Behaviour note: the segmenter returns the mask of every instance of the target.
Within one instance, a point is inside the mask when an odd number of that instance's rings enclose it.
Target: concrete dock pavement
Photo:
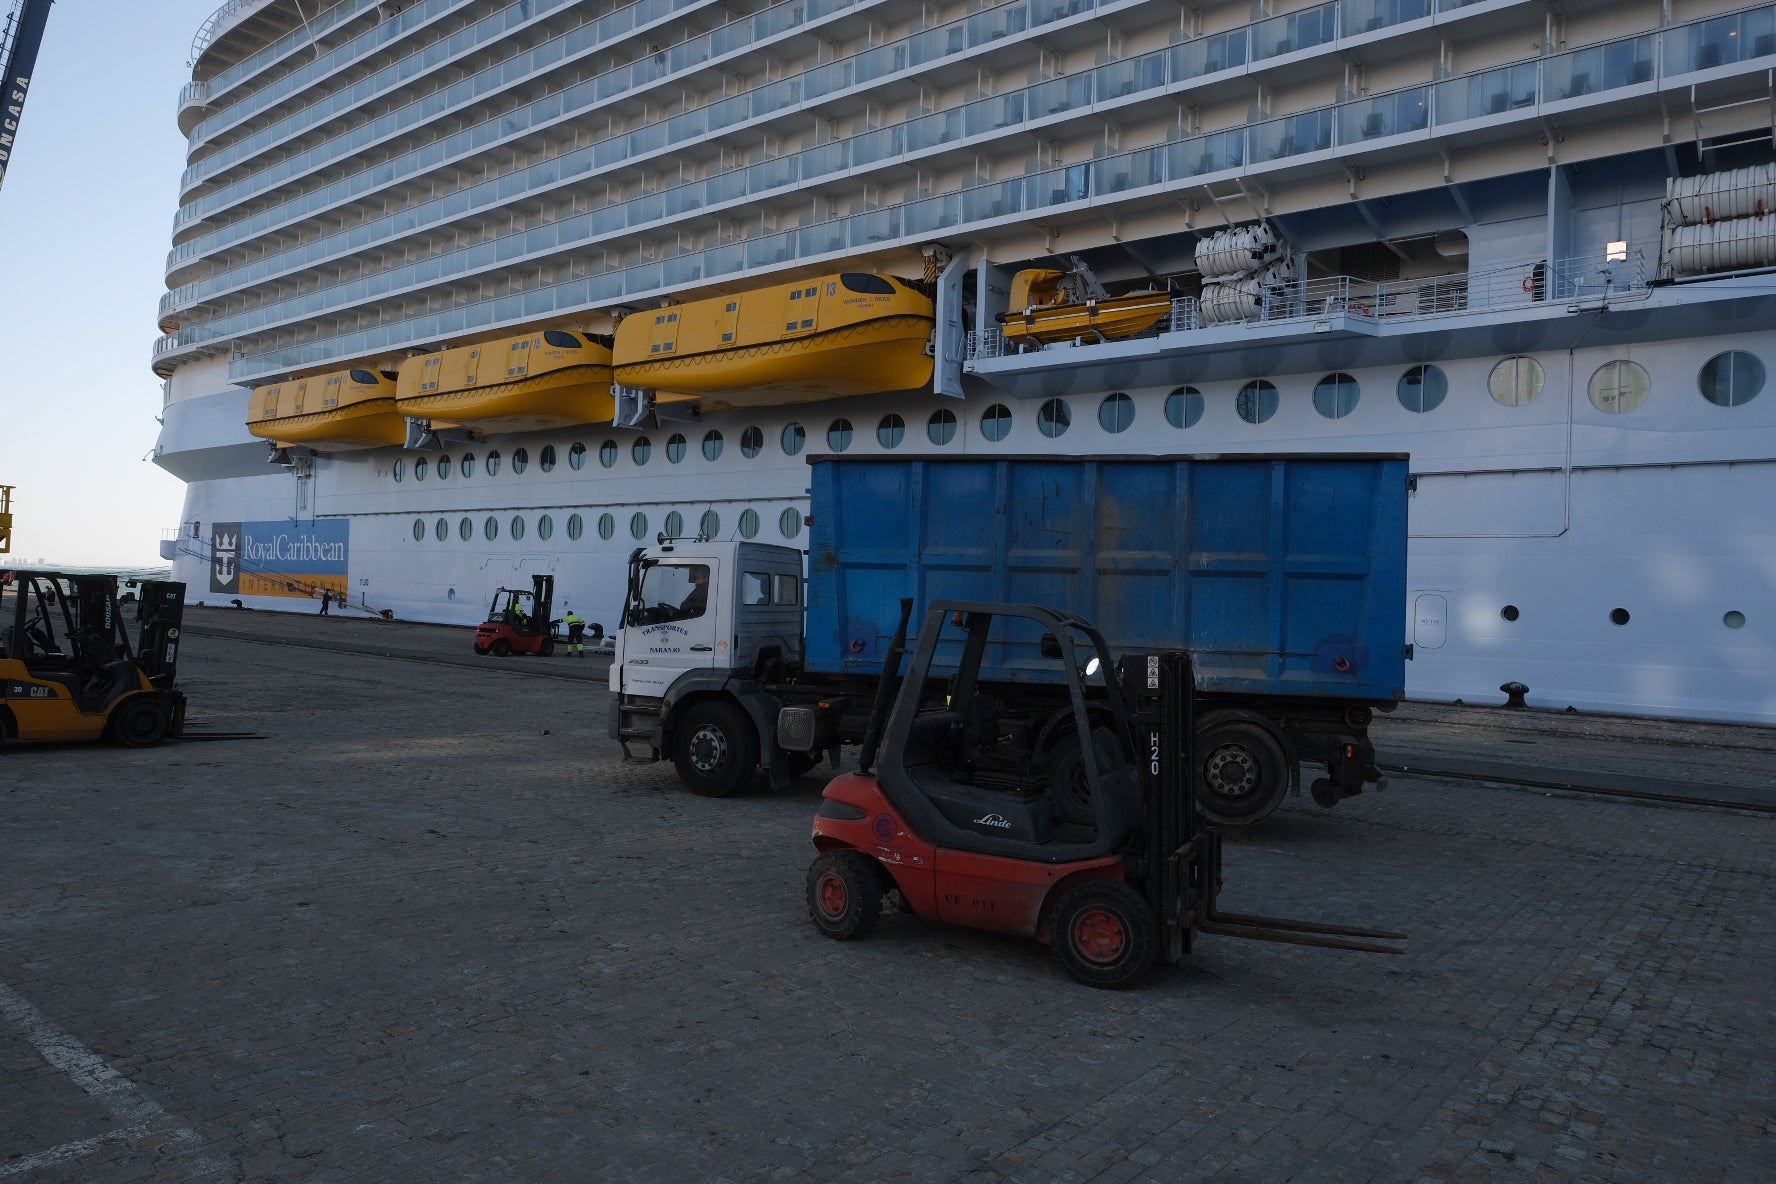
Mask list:
[[[265,738],[131,749],[14,746],[0,753],[0,1183],[198,1181],[660,1181],[1375,1182],[1722,1183],[1776,1179],[1776,852],[1769,815],[1537,791],[1416,771],[1459,759],[1560,769],[1767,789],[1770,732],[1408,704],[1376,723],[1377,744],[1409,770],[1328,812],[1300,800],[1227,843],[1226,907],[1408,931],[1408,954],[1389,957],[1203,937],[1185,963],[1124,994],[1092,991],[1068,980],[1042,946],[891,916],[865,941],[829,942],[806,919],[802,891],[821,776],[718,800],[689,795],[666,765],[630,766],[605,734],[604,659],[476,657],[468,629],[207,609],[190,613],[180,675],[202,727]]]

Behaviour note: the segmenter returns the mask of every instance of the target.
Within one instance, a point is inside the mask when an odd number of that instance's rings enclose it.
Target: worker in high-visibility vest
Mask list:
[[[570,608],[563,619],[568,631],[568,652],[570,656],[583,657],[584,650],[583,641],[585,626],[585,620]]]

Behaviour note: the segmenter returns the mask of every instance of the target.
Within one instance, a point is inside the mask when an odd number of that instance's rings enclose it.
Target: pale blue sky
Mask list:
[[[148,369],[185,146],[176,124],[177,96],[186,82],[193,35],[222,0],[58,0],[53,6],[0,204],[0,484],[14,485],[14,551],[2,564],[157,565],[160,532],[178,526],[184,485],[144,458],[156,443],[162,382]]]

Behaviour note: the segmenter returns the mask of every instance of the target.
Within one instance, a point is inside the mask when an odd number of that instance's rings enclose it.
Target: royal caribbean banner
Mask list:
[[[275,596],[311,598],[330,590],[337,599],[346,597],[348,589],[349,519],[328,519],[298,525],[287,521],[215,523],[211,528],[212,559],[210,573],[210,593],[237,596]]]

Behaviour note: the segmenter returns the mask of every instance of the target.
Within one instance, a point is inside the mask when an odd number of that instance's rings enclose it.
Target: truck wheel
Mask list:
[[[1153,965],[1159,945],[1158,926],[1148,902],[1126,883],[1092,879],[1068,891],[1057,906],[1053,919],[1053,945],[1059,961],[1075,979],[1092,987],[1119,989],[1130,985]]]
[[[1275,737],[1259,723],[1237,719],[1208,720],[1196,732],[1197,796],[1205,814],[1216,823],[1238,826],[1251,825],[1269,816],[1280,805],[1288,789],[1288,759]]]
[[[758,744],[749,720],[737,707],[721,701],[708,701],[691,707],[674,735],[673,760],[681,781],[696,794],[720,798],[740,789],[749,782],[758,763]]]
[[[810,917],[823,934],[840,941],[866,936],[879,920],[886,883],[879,863],[857,851],[841,850],[819,855],[807,872],[807,900]]]
[[[511,654],[512,648],[508,640],[504,638],[499,638],[492,642],[489,648],[493,655],[499,657],[506,657]]]
[[[167,739],[170,728],[170,717],[165,707],[155,698],[137,697],[123,701],[112,715],[109,724],[110,734],[115,741],[124,747],[141,748],[159,745]]]

